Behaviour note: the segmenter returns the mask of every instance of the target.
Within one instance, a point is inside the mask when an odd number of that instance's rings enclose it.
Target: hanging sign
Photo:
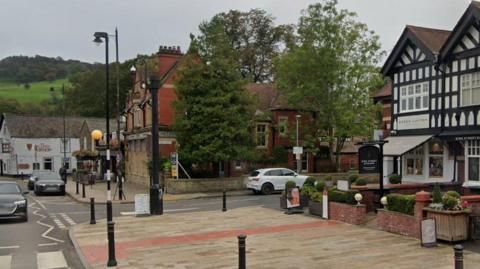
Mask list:
[[[379,171],[379,159],[380,155],[379,148],[375,146],[371,145],[367,145],[359,148],[359,172],[360,174],[371,173],[378,173]]]

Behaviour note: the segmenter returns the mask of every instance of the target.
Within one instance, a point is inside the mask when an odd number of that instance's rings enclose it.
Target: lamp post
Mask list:
[[[105,41],[106,75],[106,99],[105,103],[106,113],[106,157],[107,179],[107,220],[108,242],[108,246],[109,254],[107,266],[116,266],[117,264],[115,257],[114,234],[113,236],[114,224],[112,220],[112,203],[111,199],[110,176],[110,140],[109,117],[110,119],[109,110],[109,48],[108,44],[109,40],[109,35],[105,32],[94,32],[94,38],[95,36],[94,42],[99,45],[102,43],[102,39],[106,40]]]
[[[299,145],[299,120],[301,117],[301,115],[297,114],[296,117],[296,146],[298,149]],[[296,154],[297,169],[296,169],[298,174],[300,173],[301,169],[301,154]]]
[[[163,215],[163,193],[160,193],[159,181],[158,164],[159,160],[158,127],[158,91],[160,84],[160,78],[156,75],[152,75],[150,78],[150,87],[152,102],[152,127],[151,131],[152,139],[152,183],[150,187],[150,213],[153,215]]]

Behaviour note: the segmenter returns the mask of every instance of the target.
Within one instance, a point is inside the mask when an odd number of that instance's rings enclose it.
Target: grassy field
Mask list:
[[[47,100],[51,97],[50,89],[53,87],[55,92],[56,92],[57,96],[61,97],[61,90],[63,82],[66,86],[68,82],[67,79],[61,79],[50,82],[52,83],[46,81],[30,83],[30,89],[25,89],[23,84],[18,84],[10,82],[4,82],[0,81],[0,99],[14,99],[21,103],[38,103],[42,101]]]

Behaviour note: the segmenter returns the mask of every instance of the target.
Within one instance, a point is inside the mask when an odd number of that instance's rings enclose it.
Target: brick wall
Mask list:
[[[421,237],[420,227],[421,219],[416,218],[416,217],[396,212],[383,209],[378,209],[377,214],[377,227],[381,230],[393,233],[398,234],[419,238]]]
[[[230,190],[245,190],[246,186],[246,177],[240,177],[238,178],[218,178],[196,179],[166,179],[166,192],[173,194],[191,193],[202,192],[218,192],[223,191],[224,187],[227,191]]]
[[[334,202],[329,202],[329,219],[334,220],[340,221],[352,224],[358,225],[364,223],[366,215],[366,209],[365,205],[352,205]]]

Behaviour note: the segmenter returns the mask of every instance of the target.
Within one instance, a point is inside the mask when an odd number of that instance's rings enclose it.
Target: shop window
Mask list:
[[[471,141],[467,141],[467,148],[466,152],[467,156],[467,164],[468,180],[471,181],[479,181],[480,179],[480,140],[469,140]]]
[[[43,160],[43,164],[44,170],[48,170],[53,171],[53,159],[51,158],[44,158]]]
[[[407,169],[406,174],[408,175],[419,176],[423,175],[423,166],[424,168],[423,161],[423,147],[421,146],[407,153],[406,158],[407,162]]]
[[[288,118],[286,117],[279,117],[278,122],[278,127],[279,135],[283,137],[285,137],[287,134],[287,128]]]
[[[266,147],[267,145],[267,133],[266,124],[258,124],[256,128],[256,138],[257,146],[260,147]]]
[[[432,177],[443,177],[443,144],[441,140],[435,138],[430,140],[429,145],[429,176]]]

